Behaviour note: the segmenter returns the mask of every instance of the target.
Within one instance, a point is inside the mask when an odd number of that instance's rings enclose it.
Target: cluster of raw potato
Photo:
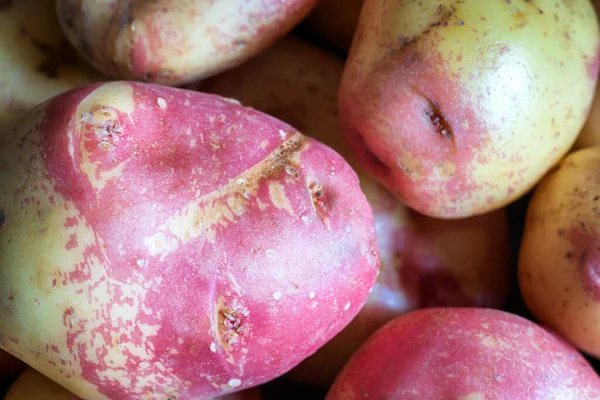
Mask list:
[[[599,21],[590,0],[351,0],[102,0],[0,0],[0,349],[0,377],[22,370],[16,357],[29,365],[9,390],[6,400],[113,399],[261,399],[257,386],[281,376],[329,389],[327,400],[380,399],[600,399],[600,378],[579,351],[600,358],[600,148],[600,112],[593,103],[600,61]],[[503,207],[535,188],[518,257],[520,289],[537,322],[501,311],[512,278],[508,223]],[[288,34],[302,20],[304,28],[337,50],[345,59]]]

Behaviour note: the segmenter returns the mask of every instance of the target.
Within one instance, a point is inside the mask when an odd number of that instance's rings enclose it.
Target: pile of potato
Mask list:
[[[600,29],[595,5],[589,0],[0,0],[0,396],[7,400],[189,400],[214,399],[439,400],[600,399],[600,252],[600,96],[596,92],[600,63]]]

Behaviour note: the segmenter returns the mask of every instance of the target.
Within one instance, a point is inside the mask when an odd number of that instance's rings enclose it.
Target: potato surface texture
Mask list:
[[[600,398],[600,379],[588,362],[569,344],[557,335],[521,317],[498,310],[467,308],[432,308],[408,313],[389,323],[377,332],[366,342],[346,365],[327,395],[326,400],[386,399],[391,400],[454,399],[461,400],[594,400]]]
[[[35,109],[0,137],[0,346],[78,395],[88,399],[194,399],[211,397],[257,385],[286,372],[340,331],[362,307],[376,278],[378,253],[371,210],[349,165],[337,153],[272,117],[214,95],[133,82],[114,82],[72,90]]]
[[[162,0],[156,1],[134,0],[57,0],[58,13],[64,31],[76,48],[98,69],[108,75],[116,78],[176,85],[204,78],[240,64],[268,47],[278,38],[293,28],[314,6],[317,0]]]
[[[102,76],[77,55],[77,51],[70,46],[59,25],[54,6],[54,0],[12,0],[0,2],[0,123],[23,114],[40,103],[57,94],[76,87],[103,80]]]
[[[537,187],[528,209],[519,260],[519,284],[526,304],[538,319],[554,329],[577,347],[600,359],[600,285],[598,260],[600,256],[600,225],[598,218],[600,211],[600,181],[598,175],[600,167],[600,147],[594,147],[575,152],[566,157],[556,170],[549,174]]]
[[[453,220],[432,219],[410,210],[379,184],[357,169],[361,187],[373,210],[380,253],[380,273],[367,303],[352,322],[333,339],[288,374],[296,380],[328,387],[350,357],[367,338],[384,324],[400,314],[421,307],[452,306],[501,307],[508,291],[509,278],[512,274],[507,218],[503,210],[467,219]],[[306,42],[288,37],[280,41],[264,53],[237,68],[201,82],[195,86],[201,90],[237,99],[243,104],[267,113],[289,123],[307,135],[331,147],[349,160],[351,155],[343,142],[335,107],[343,66],[343,60]]]
[[[475,0],[409,1],[366,0],[364,5],[340,89],[340,114],[343,130],[363,166],[408,206],[422,213],[439,218],[467,217],[497,209],[517,199],[535,184],[568,150],[575,140],[588,113],[597,79],[599,55],[598,21],[590,0],[486,1]]]

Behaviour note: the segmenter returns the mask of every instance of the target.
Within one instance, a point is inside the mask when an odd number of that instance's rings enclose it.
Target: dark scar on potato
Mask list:
[[[450,124],[445,117],[440,108],[439,104],[435,101],[427,97],[425,97],[428,103],[428,107],[425,112],[425,113],[429,118],[437,133],[451,140],[454,145],[454,133],[452,128]]]
[[[5,215],[4,210],[0,210],[0,227],[3,227],[5,223]]]

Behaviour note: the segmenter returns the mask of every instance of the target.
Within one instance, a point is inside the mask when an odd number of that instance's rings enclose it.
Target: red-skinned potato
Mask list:
[[[79,396],[96,399],[136,399],[171,396],[183,400],[215,396],[261,384],[288,371],[340,331],[363,306],[377,274],[378,254],[372,213],[351,167],[335,152],[274,118],[215,95],[134,82],[115,82],[79,88],[56,97],[27,114],[10,132],[0,133],[0,346]]]
[[[81,399],[58,384],[32,368],[27,368],[17,379],[6,394],[3,400],[81,400]],[[259,388],[254,388],[247,390],[213,398],[213,400],[262,400]]]
[[[549,399],[572,400],[595,400],[600,398],[600,378],[580,353],[559,336],[519,316],[496,310],[472,308],[432,308],[408,313],[389,323],[373,335],[355,354],[337,378],[325,400],[387,399],[392,400],[452,399],[465,400],[536,400]]]
[[[455,218],[473,216],[502,207],[519,198],[537,183],[549,169],[567,153],[582,127],[590,107],[598,74],[600,41],[597,17],[589,0],[558,1],[552,0],[518,1],[444,0],[402,1],[370,0],[364,3],[340,88],[339,105],[343,131],[363,167],[407,205],[421,213],[440,218]]]
[[[16,375],[20,372],[25,368],[25,364],[21,361],[15,357],[4,351],[0,349],[0,378],[9,376]]]
[[[61,92],[83,85],[102,80],[102,76],[84,61],[70,45],[60,29],[54,8],[55,4],[54,0],[0,0],[0,122],[11,119],[28,111],[47,99]]]
[[[156,1],[134,0],[130,1],[112,0],[57,0],[57,8],[62,27],[68,38],[90,63],[104,73],[115,78],[177,85],[208,77],[238,65],[262,51],[300,22],[316,4],[317,0],[160,0]]]
[[[556,170],[546,176],[536,189],[528,207],[519,258],[519,284],[525,302],[535,317],[558,332],[577,347],[600,359],[600,281],[599,277],[600,237],[600,224],[598,220],[600,212],[600,146],[573,152],[563,160]]]
[[[303,24],[312,34],[332,45],[338,50],[345,53],[349,50],[355,32],[359,17],[361,8],[364,0],[321,0],[315,8],[306,19]]]
[[[412,211],[397,200],[383,187],[359,172],[361,187],[373,209],[381,257],[380,275],[367,303],[347,328],[288,374],[295,379],[322,386],[329,386],[346,361],[370,335],[388,321],[403,313],[417,308],[436,306],[465,306],[500,307],[506,297],[511,270],[507,219],[503,210],[468,219],[458,220],[438,220],[426,217]],[[328,145],[349,159],[349,154],[342,141],[335,107],[337,90],[343,69],[342,60],[305,42],[288,37],[278,43],[261,55],[237,68],[193,86],[198,89],[237,99],[243,104],[267,113],[287,122],[304,133]]]

